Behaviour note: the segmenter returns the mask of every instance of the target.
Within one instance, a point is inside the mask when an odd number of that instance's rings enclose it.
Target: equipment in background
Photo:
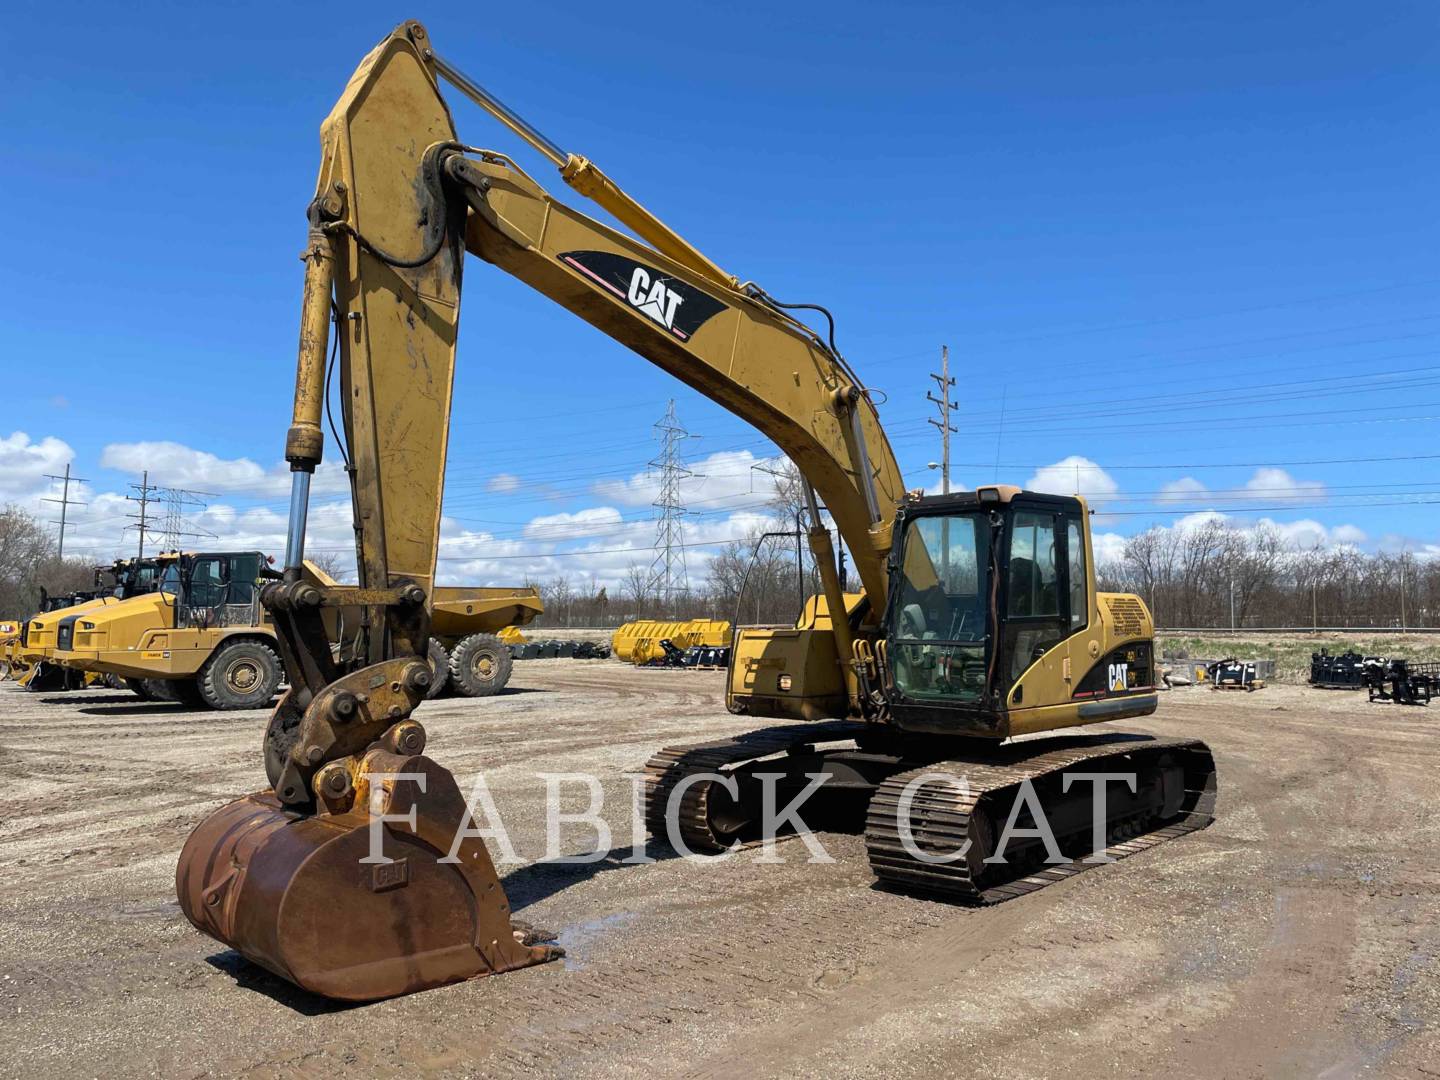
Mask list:
[[[86,687],[96,682],[95,676],[60,664],[57,653],[61,647],[68,647],[70,631],[78,617],[88,617],[154,591],[158,586],[162,568],[168,556],[154,558],[117,560],[110,565],[94,567],[94,589],[63,595],[48,595],[42,590],[41,611],[21,624],[18,637],[9,642],[6,653],[14,677],[26,689],[45,692]]]
[[[1388,661],[1383,668],[1367,668],[1367,687],[1370,701],[1389,701],[1404,705],[1429,705],[1436,685],[1440,680],[1440,662],[1414,662],[1399,657]]]
[[[434,678],[425,695],[432,699],[449,690],[466,697],[490,696],[500,692],[508,683],[516,645],[526,642],[518,627],[528,625],[545,610],[536,588],[448,586],[435,588],[427,659]]]
[[[1214,690],[1236,690],[1253,691],[1265,687],[1265,681],[1257,676],[1257,667],[1255,661],[1241,661],[1235,658],[1229,658],[1208,664],[1206,671]]]
[[[1309,684],[1317,688],[1357,690],[1363,689],[1383,676],[1387,661],[1385,657],[1367,656],[1351,651],[1334,656],[1323,649],[1320,653],[1312,653]]]
[[[564,641],[557,639],[544,639],[537,641],[530,641],[511,645],[511,657],[516,660],[526,660],[560,658],[591,659],[608,659],[611,655],[610,647],[606,644],[583,641]]]
[[[667,655],[663,642],[667,640],[682,652],[694,646],[728,646],[731,639],[731,625],[728,621],[708,619],[693,619],[677,621],[635,620],[624,624],[615,630],[612,636],[611,653],[618,659],[638,665],[671,666],[664,663]]]

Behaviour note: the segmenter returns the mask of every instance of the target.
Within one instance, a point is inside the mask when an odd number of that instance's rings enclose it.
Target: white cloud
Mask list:
[[[144,441],[132,443],[113,443],[104,447],[100,462],[103,467],[138,475],[148,470],[150,482],[164,486],[209,491],[221,494],[243,494],[275,497],[287,495],[291,485],[289,466],[281,462],[267,469],[248,458],[224,459],[212,453],[171,441]],[[348,482],[339,461],[329,460],[321,464],[312,483],[312,494],[330,494],[348,491]]]
[[[1273,529],[1286,539],[1292,547],[1299,549],[1308,549],[1328,546],[1329,533],[1325,526],[1311,519],[1304,519],[1292,522],[1278,523],[1262,518],[1260,522]]]
[[[1177,519],[1171,526],[1174,530],[1182,533],[1199,529],[1212,522],[1225,523],[1229,521],[1229,516],[1218,511],[1208,510],[1191,513]]]
[[[1094,558],[1097,563],[1101,565],[1118,561],[1122,557],[1125,543],[1127,538],[1120,534],[1111,532],[1099,533],[1092,532],[1092,545]]]
[[[1201,481],[1189,476],[1163,484],[1155,501],[1162,504],[1169,504],[1190,502],[1208,495],[1208,488]]]
[[[775,495],[774,477],[767,471],[779,468],[782,459],[758,457],[748,451],[722,451],[684,465],[693,475],[680,481],[678,488],[680,497],[687,507],[710,510],[729,507],[752,506],[766,502]],[[662,479],[658,471],[648,470],[636,473],[627,479],[596,482],[591,490],[602,499],[625,506],[649,506],[658,498]]]
[[[1323,498],[1326,492],[1324,484],[1317,481],[1303,481],[1295,479],[1284,469],[1273,467],[1263,467],[1258,469],[1244,486],[1242,497],[1256,501],[1302,501]]]
[[[16,431],[7,437],[0,438],[0,497],[21,498],[38,495],[49,487],[45,475],[63,473],[65,465],[73,460],[74,452],[70,446],[58,438],[47,436],[34,443],[26,432]]]
[[[507,473],[501,473],[491,477],[486,486],[488,492],[500,494],[513,492],[520,487],[520,481],[517,476]]]
[[[1071,455],[1053,464],[1038,469],[1025,484],[1025,488],[1036,491],[1065,495],[1081,494],[1094,506],[1101,506],[1119,492],[1119,484],[1096,463],[1082,456]]]
[[[1357,546],[1366,542],[1367,534],[1355,525],[1343,524],[1330,529],[1330,538],[1337,544],[1352,546]]]
[[[572,513],[560,513],[535,517],[524,527],[525,538],[547,542],[554,542],[614,534],[622,523],[622,516],[619,510],[609,506],[591,508]]]

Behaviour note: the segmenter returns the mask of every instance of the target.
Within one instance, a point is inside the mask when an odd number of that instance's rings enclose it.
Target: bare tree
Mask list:
[[[306,559],[335,581],[342,582],[348,579],[352,573],[351,561],[342,552],[331,550],[319,550],[307,554]]]
[[[0,508],[0,613],[6,617],[23,618],[33,614],[40,606],[42,590],[51,596],[94,588],[94,568],[83,559],[57,559],[54,538],[41,522],[22,508],[12,504]]]

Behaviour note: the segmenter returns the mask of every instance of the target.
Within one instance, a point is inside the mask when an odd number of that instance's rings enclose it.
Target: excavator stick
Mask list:
[[[177,895],[184,913],[196,928],[299,987],[328,998],[357,1002],[377,1000],[542,963],[562,954],[558,947],[536,943],[529,927],[512,925],[507,899],[483,841],[476,836],[464,799],[452,775],[427,757],[376,750],[364,755],[355,778],[357,791],[370,794],[340,813],[295,814],[268,790],[234,801],[209,816],[188,838],[177,868]]]
[[[454,128],[430,72],[423,28],[409,23],[367,55],[322,129],[323,161],[316,195],[311,204],[293,422],[285,444],[293,482],[284,576],[262,592],[291,685],[268,724],[262,747],[271,791],[246,797],[215,811],[190,835],[177,867],[177,895],[195,927],[305,990],[341,1000],[369,1001],[544,962],[562,953],[510,919],[508,901],[452,774],[424,755],[425,731],[411,716],[433,683],[428,656],[451,396],[459,296],[463,201],[437,218],[431,211],[434,193],[414,178],[428,174],[428,147],[453,144]],[[311,584],[301,576],[311,474],[321,461],[331,318],[336,309],[349,315],[334,329],[344,438],[338,444],[352,477],[359,585]],[[357,648],[344,658],[333,656],[322,613],[334,608],[363,611]]]

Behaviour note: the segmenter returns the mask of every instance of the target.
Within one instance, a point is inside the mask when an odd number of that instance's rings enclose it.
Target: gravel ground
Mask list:
[[[0,744],[15,769],[0,802],[0,1076],[390,1075],[671,1077],[768,1076],[1440,1076],[1440,816],[1436,810],[1440,704],[1427,710],[1368,703],[1359,695],[1276,685],[1249,695],[1190,689],[1164,695],[1159,715],[1127,728],[1206,738],[1216,753],[1220,779],[1219,821],[1211,828],[1001,906],[972,911],[872,889],[858,836],[822,833],[833,864],[808,865],[799,840],[780,844],[781,865],[764,865],[755,849],[718,864],[674,859],[627,866],[630,792],[626,780],[659,745],[722,736],[753,726],[724,712],[719,673],[633,669],[608,661],[537,661],[518,664],[510,693],[482,702],[446,699],[422,707],[433,753],[469,788],[481,767],[522,860],[500,870],[523,918],[561,932],[566,961],[364,1007],[339,1008],[297,992],[191,929],[174,904],[173,861],[193,824],[233,795],[263,785],[258,746],[264,713],[196,713],[103,690],[43,696],[0,685]],[[593,866],[546,864],[543,772],[593,772],[605,781],[616,850]],[[595,833],[575,825],[560,835],[566,854],[594,849]],[[569,786],[566,806],[583,805],[583,793]]]

